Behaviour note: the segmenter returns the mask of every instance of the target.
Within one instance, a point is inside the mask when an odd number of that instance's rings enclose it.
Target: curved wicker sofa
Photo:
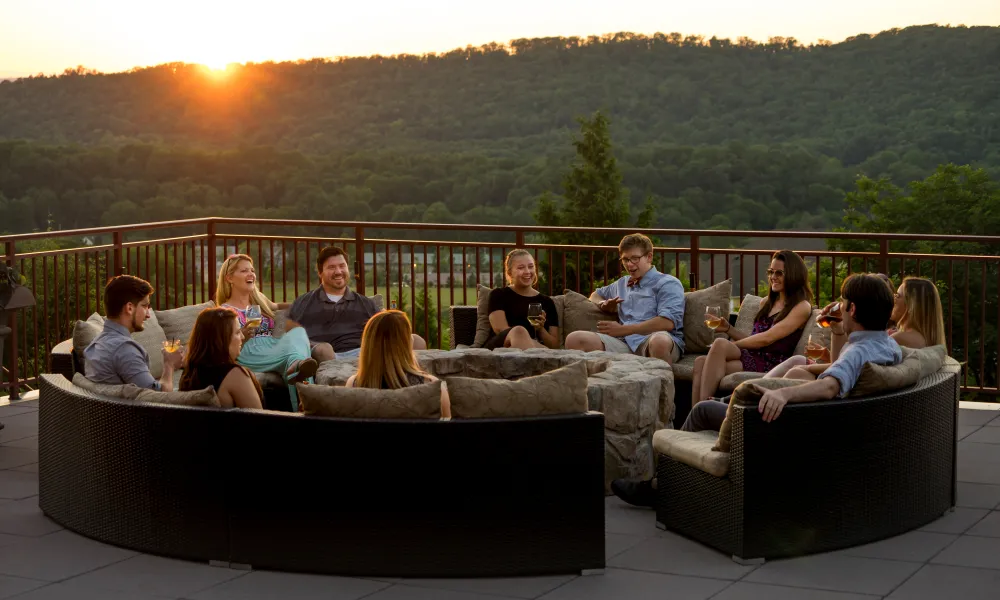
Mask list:
[[[41,375],[39,409],[39,506],[52,520],[87,537],[143,552],[233,566],[346,575],[461,577],[567,573],[604,568],[604,416],[598,413],[532,418],[437,421],[337,419],[264,411],[207,409],[129,402],[104,398],[75,387],[60,375]]]
[[[959,366],[952,360],[940,371],[903,390],[872,397],[787,405],[778,420],[764,424],[755,405],[735,410],[728,476],[716,477],[659,453],[657,523],[741,559],[771,559],[835,550],[884,539],[928,524],[956,505],[957,422],[959,391]]]

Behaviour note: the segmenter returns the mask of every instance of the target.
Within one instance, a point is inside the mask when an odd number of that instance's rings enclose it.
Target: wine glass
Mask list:
[[[528,306],[528,313],[527,317],[529,322],[536,327],[542,326],[544,323],[542,319],[542,303],[530,303]]]
[[[248,307],[245,312],[247,326],[255,329],[261,326],[262,320],[262,313],[259,305],[254,304]]]
[[[807,339],[806,349],[806,356],[814,360],[820,359],[824,353],[824,347],[821,345],[813,341],[813,336],[810,334]]]
[[[714,331],[722,325],[721,307],[717,306],[707,306],[706,309],[704,318],[706,327]]]

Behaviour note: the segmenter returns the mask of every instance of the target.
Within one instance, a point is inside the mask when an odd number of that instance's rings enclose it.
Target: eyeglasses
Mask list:
[[[626,266],[630,264],[638,264],[642,258],[646,256],[644,253],[643,255],[633,256],[622,256],[620,259],[621,263]]]
[[[785,274],[785,271],[781,269],[772,269],[768,268],[766,272],[768,278],[775,277],[775,276],[783,278]]]

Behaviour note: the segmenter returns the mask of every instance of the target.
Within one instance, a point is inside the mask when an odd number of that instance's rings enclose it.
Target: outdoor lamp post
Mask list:
[[[0,262],[0,365],[2,360],[6,338],[14,331],[8,324],[10,319],[15,318],[14,314],[8,312],[23,308],[35,306],[35,299],[31,290],[21,285],[21,276],[10,266]],[[11,383],[10,388],[11,399],[17,399],[17,372],[16,365],[11,364],[13,368],[9,369]],[[12,352],[12,362],[17,360],[16,352]]]

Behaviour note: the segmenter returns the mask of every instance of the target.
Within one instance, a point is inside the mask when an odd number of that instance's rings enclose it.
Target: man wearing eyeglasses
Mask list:
[[[653,244],[647,236],[637,233],[625,236],[619,244],[620,259],[627,274],[616,281],[595,291],[590,298],[602,311],[618,319],[598,322],[598,332],[577,331],[568,334],[565,344],[567,349],[629,353],[658,358],[674,364],[683,354],[684,287],[676,277],[659,272],[653,265]]]

